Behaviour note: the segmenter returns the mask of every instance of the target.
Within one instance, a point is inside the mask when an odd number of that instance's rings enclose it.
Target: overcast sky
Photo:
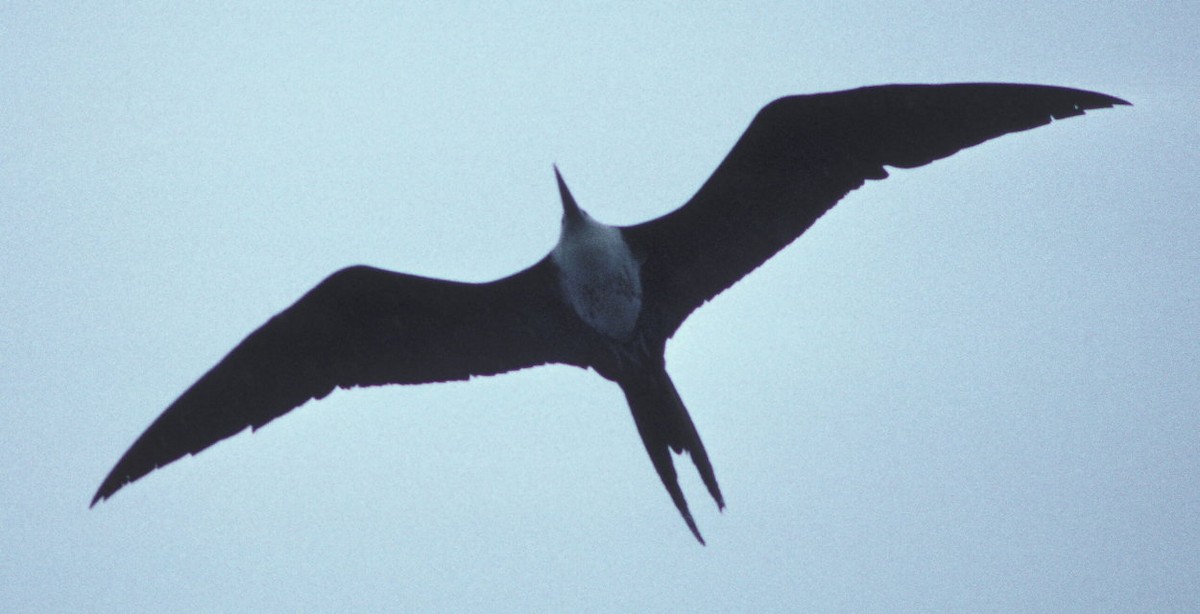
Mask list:
[[[410,10],[391,3],[298,4],[6,3],[0,11],[0,598],[11,611],[182,612],[409,611],[1200,611],[1200,197],[1200,15],[1191,2],[1088,3],[739,3],[699,10],[654,2],[636,11],[516,2]],[[475,282],[506,275],[541,258],[556,241],[561,210],[550,165],[557,162],[580,204],[606,223],[636,223],[678,207],[706,178],[760,107],[776,97],[887,82],[1028,81],[1103,91],[1135,103],[1000,139],[857,191],[767,265],[693,315],[668,346],[668,367],[704,439],[729,506],[719,514],[687,460],[677,464],[707,548],[693,541],[653,471],[618,388],[595,374],[559,365],[450,385],[344,391],[156,472],[89,511],[94,489],[131,442],[173,399],[252,330],[338,267],[356,263]]]

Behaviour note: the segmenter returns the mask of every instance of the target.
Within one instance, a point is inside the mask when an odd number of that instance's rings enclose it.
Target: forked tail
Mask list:
[[[678,393],[663,366],[659,365],[624,378],[618,382],[626,397],[639,433],[656,470],[673,501],[689,528],[701,544],[705,543],[693,519],[678,481],[670,451],[680,454],[686,451],[690,456],[708,490],[720,509],[724,510],[724,502],[711,465],[700,437]]]

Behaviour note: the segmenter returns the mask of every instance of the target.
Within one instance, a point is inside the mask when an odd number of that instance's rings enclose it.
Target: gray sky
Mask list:
[[[857,611],[1195,611],[1200,608],[1200,285],[1200,86],[1200,17],[1190,2],[1088,3],[849,3],[843,8],[757,3],[690,11],[662,3],[630,11],[504,3],[506,8],[401,9],[386,3],[297,9],[294,3],[168,8],[60,3],[0,7],[0,467],[0,595],[13,611]],[[589,372],[555,366],[457,384],[342,392],[152,474],[91,511],[86,503],[115,460],[162,409],[249,332],[336,268],[356,263],[467,281],[497,278],[534,262],[554,245],[561,213],[550,164],[558,163],[579,202],[601,221],[632,224],[680,205],[711,172],[760,106],[776,97],[882,83],[984,80],[1051,83],[1113,93],[1135,103],[1005,138],[858,190],[789,249],[693,316],[668,347],[668,366],[701,432],[730,506],[718,514],[686,460],[681,479],[709,547],[696,545],[653,472],[618,388]]]

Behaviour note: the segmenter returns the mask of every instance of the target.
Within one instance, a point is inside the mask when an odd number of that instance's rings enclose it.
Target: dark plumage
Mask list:
[[[724,505],[715,475],[697,431],[664,367],[664,346],[690,313],[791,243],[849,191],[888,175],[884,167],[917,167],[995,137],[1127,102],[1104,94],[1057,87],[1003,84],[955,84],[947,85],[892,85],[778,99],[763,108],[710,178],[684,206],[658,219],[613,230],[582,215],[559,176],[564,205],[564,230],[560,248],[576,237],[566,220],[589,220],[581,226],[601,237],[618,237],[634,268],[632,276],[619,266],[595,279],[641,286],[609,306],[638,309],[631,334],[604,332],[586,322],[564,295],[564,269],[554,252],[527,269],[494,282],[478,284],[445,281],[357,266],[336,272],[254,332],[172,403],[133,444],[100,485],[92,505],[151,471],[251,427],[256,429],[312,399],[321,399],[337,388],[459,380],[548,363],[563,363],[592,369],[621,386],[654,467],[694,535],[703,543],[678,484],[670,452],[688,452],[719,507]]]

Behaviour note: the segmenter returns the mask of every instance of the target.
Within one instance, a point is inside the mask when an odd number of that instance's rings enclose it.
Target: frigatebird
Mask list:
[[[338,270],[248,336],[177,399],[140,436],[101,483],[91,506],[152,471],[248,428],[257,429],[312,399],[322,399],[337,388],[465,380],[554,362],[590,369],[621,387],[654,468],[694,537],[704,543],[679,485],[671,453],[688,453],[719,510],[725,505],[710,460],[682,400],[665,369],[664,346],[691,313],[791,243],[846,194],[870,181],[888,177],[886,167],[915,168],[1003,134],[1030,129],[1092,110],[1130,103],[1104,94],[1060,87],[1016,84],[973,83],[933,85],[887,85],[777,99],[761,109],[718,168],[685,205],[664,216],[633,226],[610,226],[597,221],[579,207],[555,166],[563,212],[559,242],[545,258],[516,274],[489,283],[467,283],[428,278],[359,265]]]

